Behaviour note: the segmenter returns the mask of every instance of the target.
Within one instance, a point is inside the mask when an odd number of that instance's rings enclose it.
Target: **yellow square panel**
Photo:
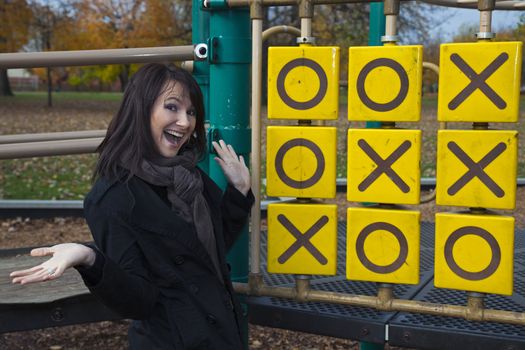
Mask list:
[[[268,126],[267,131],[267,194],[273,196],[335,198],[336,190],[336,127],[288,127]]]
[[[484,131],[470,130],[465,131],[455,130],[439,130],[438,135],[436,204],[446,205],[503,209],[514,209],[516,200],[517,136],[517,131],[502,131],[488,130]]]
[[[421,104],[422,72],[422,57],[423,47],[420,45],[410,46],[355,47],[349,47],[348,106],[348,120],[353,121],[405,121],[414,122],[420,120]]]
[[[435,252],[435,266],[434,285],[439,288],[447,288],[478,292],[511,295],[513,288],[513,261],[514,239],[514,218],[510,217],[491,215],[474,215],[443,213],[437,213],[436,217]]]
[[[338,118],[339,76],[339,47],[314,47],[303,46],[299,47],[270,47],[268,55],[268,119],[321,119],[326,120]]]
[[[420,213],[416,211],[393,210],[354,208],[347,208],[347,252],[346,273],[347,279],[390,283],[417,284],[419,280],[420,232]]]
[[[274,273],[320,275],[335,275],[337,266],[337,206],[321,204],[269,204],[268,209],[268,249],[267,260],[268,272]]]
[[[405,204],[418,204],[420,199],[420,170],[421,130],[354,129],[348,129],[347,196],[348,201]]]
[[[438,102],[438,121],[502,122],[517,122],[519,113],[522,42],[479,42],[477,43],[464,43],[442,44],[440,48],[440,68]]]

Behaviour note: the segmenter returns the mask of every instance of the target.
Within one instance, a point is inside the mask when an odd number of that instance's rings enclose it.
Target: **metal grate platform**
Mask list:
[[[285,299],[266,297],[249,297],[248,301],[250,308],[250,321],[256,324],[370,342],[382,343],[386,340],[392,345],[425,349],[501,349],[512,350],[525,349],[525,327],[494,323],[469,322],[461,319],[415,314],[388,312],[380,312],[374,309],[322,303],[301,303]],[[433,288],[434,230],[434,223],[421,223],[420,281],[419,285],[396,285],[394,289],[395,298],[422,300],[431,302],[466,305],[466,292]],[[346,223],[340,222],[338,226],[338,256],[337,277],[312,276],[311,289],[363,295],[377,295],[377,284],[370,282],[348,281],[345,276],[346,250]],[[525,234],[521,232],[516,235],[515,246],[515,278],[514,295],[510,297],[492,295],[486,298],[486,307],[523,312],[525,308]],[[294,275],[267,274],[266,269],[266,234],[261,237],[261,251],[263,278],[266,284],[276,286],[294,286]]]

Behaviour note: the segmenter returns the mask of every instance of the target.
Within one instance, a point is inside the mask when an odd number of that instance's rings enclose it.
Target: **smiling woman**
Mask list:
[[[32,268],[11,273],[13,282],[22,284],[52,280],[61,277],[66,269],[73,267],[79,271],[87,287],[100,300],[122,317],[133,319],[129,333],[130,349],[175,349],[198,348],[237,349],[244,348],[241,326],[244,317],[234,294],[225,256],[244,226],[254,199],[250,189],[250,175],[242,156],[238,156],[233,148],[222,140],[212,143],[217,155],[216,159],[229,184],[224,193],[196,164],[206,150],[202,96],[199,86],[188,72],[173,66],[158,64],[148,64],[141,68],[132,79],[124,94],[122,104],[110,124],[105,138],[98,149],[100,155],[95,172],[96,182],[84,201],[84,213],[96,245],[66,243],[32,250],[32,256],[52,256],[48,260]]]

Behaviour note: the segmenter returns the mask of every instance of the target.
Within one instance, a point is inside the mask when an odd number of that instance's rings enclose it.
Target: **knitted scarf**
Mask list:
[[[221,281],[224,282],[220,271],[215,237],[209,208],[203,194],[203,182],[200,173],[196,167],[197,159],[196,153],[190,149],[184,149],[182,153],[172,158],[143,159],[141,166],[135,175],[150,184],[167,188],[167,195],[168,199],[171,204],[171,210],[178,214],[182,219],[195,227],[199,241],[201,242],[210,256],[216,271]]]

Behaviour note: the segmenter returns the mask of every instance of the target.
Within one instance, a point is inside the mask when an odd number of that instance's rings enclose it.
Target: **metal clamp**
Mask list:
[[[208,45],[205,43],[200,43],[194,46],[194,53],[195,57],[199,60],[206,60],[208,56]]]
[[[381,36],[381,42],[384,43],[394,43],[399,41],[399,36],[397,35],[383,35],[385,36]]]
[[[479,32],[475,34],[475,35],[477,39],[491,39],[495,38],[496,34],[493,32]]]
[[[315,37],[307,37],[301,36],[303,37],[298,37],[296,40],[297,44],[315,44]]]

